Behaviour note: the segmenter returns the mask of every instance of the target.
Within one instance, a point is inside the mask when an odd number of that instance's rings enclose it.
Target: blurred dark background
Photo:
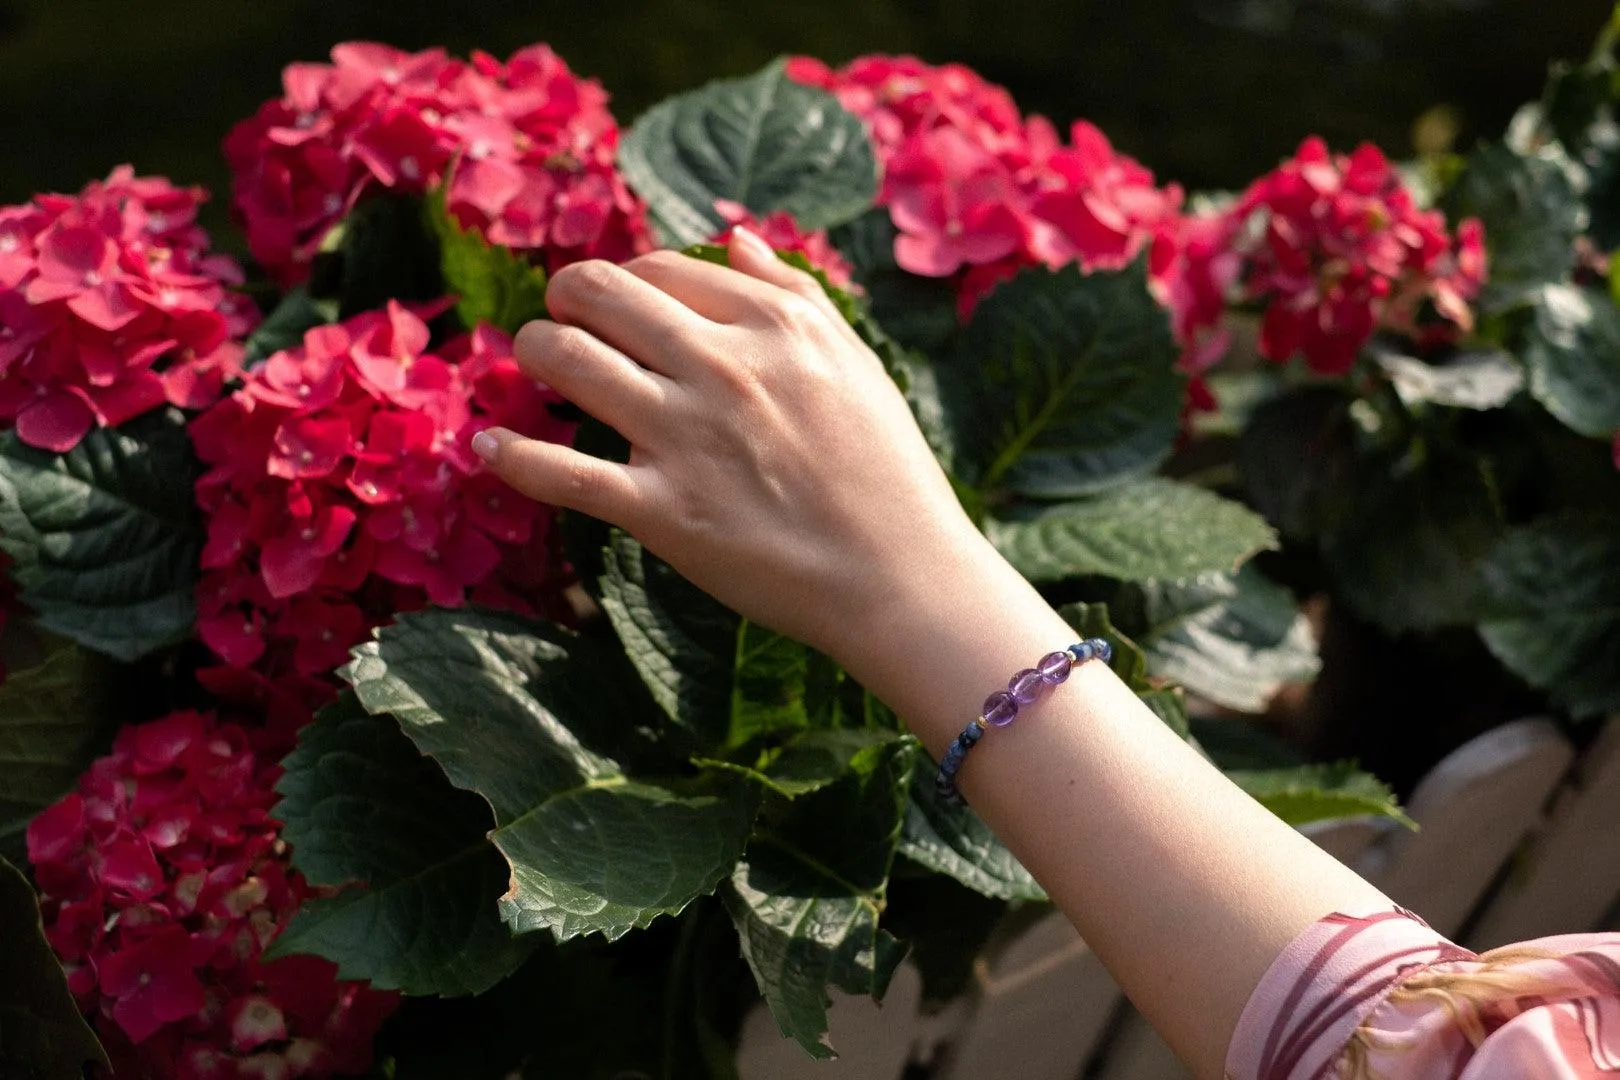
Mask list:
[[[715,0],[383,0],[0,0],[0,204],[21,201],[37,190],[73,190],[122,161],[217,191],[208,222],[225,248],[238,242],[225,225],[226,173],[216,148],[230,125],[279,91],[279,70],[288,61],[322,59],[332,43],[365,37],[415,49],[439,43],[460,54],[476,47],[501,55],[536,40],[551,43],[575,70],[602,80],[623,123],[661,97],[716,76],[750,71],[781,52],[804,52],[835,62],[869,51],[912,52],[932,61],[959,60],[1011,88],[1022,106],[1061,122],[1087,117],[1161,176],[1197,188],[1238,186],[1276,162],[1312,131],[1339,147],[1370,138],[1397,156],[1411,153],[1415,130],[1430,142],[1454,135],[1460,146],[1498,133],[1516,106],[1537,94],[1550,59],[1583,55],[1610,9],[1610,0],[777,0],[758,4]]]

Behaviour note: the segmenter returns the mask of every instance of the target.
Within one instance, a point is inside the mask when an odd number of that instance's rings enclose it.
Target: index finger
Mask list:
[[[687,370],[699,344],[711,340],[718,327],[669,294],[620,267],[604,261],[590,260],[565,266],[553,276],[546,292],[546,306],[553,321],[583,329],[648,369],[674,377]]]

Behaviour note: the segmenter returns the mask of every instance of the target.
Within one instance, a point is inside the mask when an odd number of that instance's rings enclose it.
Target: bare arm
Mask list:
[[[729,270],[664,252],[621,267],[586,263],[557,274],[547,299],[556,322],[533,323],[520,334],[516,353],[525,370],[619,430],[633,445],[628,466],[498,431],[474,444],[503,478],[532,497],[611,520],[736,611],[826,651],[899,714],[936,757],[1011,673],[1072,642],[1074,634],[968,521],[883,367],[837,316],[812,280],[780,263],[756,238],[739,230]],[[989,733],[961,771],[962,792],[1037,878],[1133,999],[1199,1077],[1217,1080],[1242,1006],[1272,960],[1306,926],[1331,911],[1389,906],[1379,892],[1252,801],[1173,734],[1101,664],[1086,664],[1014,724]]]

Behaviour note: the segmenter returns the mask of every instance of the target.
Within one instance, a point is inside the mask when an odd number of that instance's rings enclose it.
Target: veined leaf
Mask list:
[[[1055,272],[1032,268],[1001,284],[978,305],[951,362],[938,369],[957,440],[956,464],[964,479],[984,492],[1003,490],[1035,498],[1072,498],[1148,473],[1169,454],[1178,429],[1185,380],[1175,369],[1177,354],[1166,312],[1148,291],[1145,259],[1123,270],[1083,274],[1073,265]]]
[[[1315,821],[1350,816],[1373,815],[1390,819],[1414,828],[1415,824],[1401,810],[1388,786],[1369,774],[1360,771],[1351,763],[1307,765],[1277,769],[1227,771],[1227,777],[1286,823],[1297,826]]]
[[[513,334],[526,322],[546,316],[545,297],[547,277],[544,271],[507,247],[490,243],[477,230],[463,228],[451,215],[446,206],[447,189],[442,187],[427,195],[424,206],[429,227],[440,243],[440,267],[446,290],[456,297],[456,312],[468,329],[484,322]]]
[[[547,928],[560,940],[595,932],[614,939],[665,914],[675,914],[730,874],[749,834],[758,798],[755,788],[741,781],[698,789],[673,778],[628,776],[618,761],[586,742],[609,748],[617,727],[636,725],[652,707],[641,687],[603,648],[558,627],[492,612],[431,610],[405,615],[359,649],[345,674],[368,712],[393,714],[417,748],[437,761],[453,785],[482,795],[493,808],[497,826],[491,837],[511,867],[510,889],[499,901],[503,919],[517,932]]]
[[[1533,321],[1527,330],[1522,355],[1529,372],[1529,391],[1560,421],[1583,435],[1608,439],[1620,428],[1620,309],[1604,291],[1565,285],[1548,286],[1537,295]]]
[[[1320,667],[1314,635],[1292,594],[1247,563],[1234,575],[1211,575],[1186,583],[1147,583],[1142,586],[1151,629],[1143,636],[1151,672],[1175,681],[1204,698],[1231,709],[1254,713],[1261,712],[1284,683],[1313,679]]]
[[[861,122],[826,92],[792,82],[780,60],[752,76],[718,81],[666,100],[644,113],[623,137],[617,161],[628,183],[648,204],[651,219],[667,245],[680,247],[703,242],[728,225],[715,209],[715,200],[731,200],[761,216],[780,209],[789,212],[806,229],[826,228],[854,218],[871,206],[877,194],[876,157]]]
[[[481,993],[518,968],[533,950],[539,935],[515,936],[501,920],[497,902],[509,883],[507,865],[486,834],[495,826],[488,804],[476,794],[453,787],[437,764],[422,755],[389,715],[371,715],[348,693],[300,731],[298,747],[285,759],[275,816],[285,824],[281,836],[291,847],[293,864],[313,886],[352,887],[307,902],[270,947],[271,955],[310,953],[335,961],[342,979],[364,979],[381,989],[398,989],[412,995],[456,996]]]
[[[1497,312],[1529,300],[1543,285],[1566,280],[1574,263],[1574,241],[1586,226],[1586,215],[1570,177],[1568,162],[1552,150],[1522,154],[1499,142],[1476,149],[1442,203],[1450,222],[1477,216],[1483,223],[1489,259],[1489,276],[1478,302],[1485,312]]]
[[[808,730],[792,738],[786,743],[765,752],[757,762],[749,766],[722,760],[697,758],[692,762],[699,767],[724,770],[743,776],[777,794],[790,799],[818,791],[842,779],[853,769],[861,770],[861,757],[880,752],[896,737],[893,730],[850,728]]]
[[[907,799],[907,783],[915,756],[915,741],[905,738],[892,741],[885,752],[867,756],[839,782],[793,802],[781,820],[759,830],[720,896],[738,931],[744,955],[781,1030],[817,1059],[833,1056],[826,1039],[828,986],[881,998],[905,949],[878,926],[886,896],[887,881]]]
[[[615,529],[603,554],[604,571],[598,582],[602,605],[632,662],[671,721],[689,735],[687,751],[704,756],[738,749],[763,736],[779,735],[809,726],[813,667],[825,662],[804,645],[746,621],[697,588],[623,532]]]
[[[36,899],[24,875],[0,857],[0,1075],[38,1080],[80,1080],[91,1063],[110,1070],[105,1052],[81,1014],[69,990],[62,969],[46,940]]]
[[[947,805],[939,800],[930,775],[921,766],[913,771],[911,792],[899,846],[900,853],[924,867],[950,877],[984,896],[1005,900],[1045,901],[1046,894],[1009,850],[996,837],[971,808],[963,804]]]
[[[1009,562],[1033,582],[1050,582],[1073,576],[1093,574],[1129,581],[1186,579],[1210,572],[1231,572],[1256,552],[1277,547],[1276,535],[1263,519],[1242,505],[1197,487],[1160,478],[1149,478],[1123,483],[1096,495],[985,521],[986,535]]]
[[[1415,462],[1387,452],[1358,459],[1353,479],[1345,493],[1347,509],[1323,537],[1322,552],[1343,599],[1365,617],[1392,633],[1471,623],[1479,617],[1482,595],[1480,564],[1501,534],[1502,525],[1496,497],[1482,463],[1468,456],[1435,450]]]
[[[107,690],[106,664],[68,641],[53,646],[39,665],[11,672],[0,686],[0,836],[21,832],[33,815],[69,791],[110,734],[110,726],[102,708]]]
[[[0,548],[14,559],[12,575],[21,588],[20,599],[36,612],[39,626],[121,660],[132,660],[189,636],[195,623],[194,591],[203,536],[192,491],[199,471],[180,413],[172,409],[143,415],[118,429],[92,429],[72,451],[58,455],[25,445],[11,431],[0,435]]]
[[[1550,518],[1506,533],[1483,567],[1491,610],[1478,628],[1486,644],[1502,663],[1532,685],[1545,689],[1579,717],[1620,711],[1620,523],[1609,517],[1565,517]]]

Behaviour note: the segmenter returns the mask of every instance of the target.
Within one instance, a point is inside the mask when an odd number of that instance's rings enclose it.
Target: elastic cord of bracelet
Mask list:
[[[1066,650],[1046,654],[1034,667],[1021,670],[1010,679],[1007,689],[993,694],[986,700],[981,715],[971,721],[951,743],[940,763],[935,783],[937,793],[943,802],[959,806],[963,801],[955,780],[967,753],[980,741],[989,726],[1005,727],[1017,717],[1021,708],[1033,704],[1049,689],[1065,681],[1076,665],[1096,658],[1107,664],[1111,659],[1111,646],[1101,638],[1088,638],[1070,646]]]

